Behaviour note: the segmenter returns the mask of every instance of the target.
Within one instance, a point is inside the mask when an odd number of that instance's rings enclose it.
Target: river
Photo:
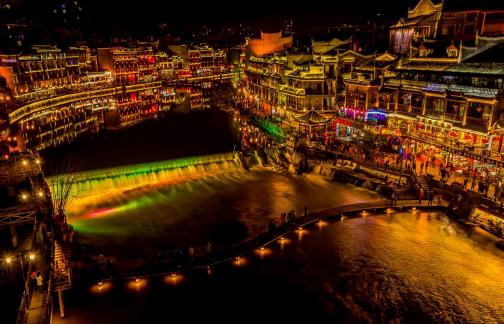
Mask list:
[[[67,297],[67,319],[56,319],[55,323],[139,323],[172,322],[186,323],[198,320],[223,323],[242,321],[308,321],[314,323],[394,322],[477,323],[501,323],[504,316],[504,283],[501,278],[504,271],[504,253],[494,247],[492,238],[478,229],[465,229],[440,212],[402,213],[353,218],[321,225],[313,225],[301,232],[290,233],[283,244],[274,241],[262,252],[254,252],[241,258],[239,263],[231,261],[215,266],[209,274],[204,268],[175,276],[142,278],[138,283],[131,281],[106,282],[100,290],[95,286],[76,286]]]

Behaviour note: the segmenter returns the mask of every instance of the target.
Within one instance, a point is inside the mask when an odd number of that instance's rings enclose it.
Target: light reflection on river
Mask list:
[[[172,182],[162,185],[144,186],[136,189],[109,193],[100,192],[76,199],[69,211],[69,221],[74,225],[77,232],[77,242],[80,247],[86,247],[87,251],[112,257],[125,258],[143,257],[147,255],[156,255],[158,251],[204,244],[209,241],[215,244],[225,244],[234,243],[264,231],[271,216],[279,223],[281,212],[295,210],[299,215],[306,204],[311,211],[339,205],[367,201],[375,201],[381,199],[377,194],[355,187],[326,181],[316,176],[287,176],[263,169],[247,172],[240,166],[227,163],[224,169],[220,163],[217,167],[207,166],[185,172],[181,176],[167,175]]]
[[[101,292],[88,287],[76,287],[68,299],[67,319],[56,323],[91,323],[190,322],[194,320],[229,322],[260,320],[300,321],[305,320],[313,323],[356,322],[376,322],[501,323],[504,318],[504,283],[501,278],[504,271],[504,253],[493,246],[494,239],[477,229],[464,229],[439,212],[414,214],[403,212],[386,216],[373,216],[346,219],[342,222],[331,222],[320,228],[314,224],[305,230],[301,241],[299,233],[295,232],[287,236],[289,243],[282,246],[276,241],[266,248],[272,252],[262,258],[253,253],[243,257],[244,264],[240,267],[227,263],[216,266],[209,277],[204,269],[182,274],[176,285],[158,277],[148,278],[141,287],[125,282],[113,282]]]

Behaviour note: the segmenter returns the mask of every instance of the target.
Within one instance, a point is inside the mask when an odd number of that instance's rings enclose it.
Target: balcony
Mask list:
[[[415,115],[420,116],[422,115],[423,109],[422,107],[418,107],[412,106],[411,109],[411,114]]]
[[[398,104],[398,111],[403,112],[409,112],[410,105],[408,104]]]
[[[487,130],[488,128],[488,119],[477,118],[473,117],[467,117],[466,122],[466,127],[475,129],[480,130]]]
[[[451,121],[457,123],[461,123],[462,121],[462,117],[457,114],[452,114],[446,113],[445,115],[445,119],[449,121]]]

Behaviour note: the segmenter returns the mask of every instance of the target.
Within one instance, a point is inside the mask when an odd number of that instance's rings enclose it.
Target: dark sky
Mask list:
[[[92,28],[144,30],[151,30],[161,22],[165,22],[172,26],[184,28],[205,24],[252,23],[258,27],[270,27],[275,28],[286,18],[295,17],[297,26],[308,24],[331,25],[357,17],[366,19],[376,17],[377,11],[384,17],[395,19],[406,16],[408,7],[416,4],[420,0],[293,0],[289,1],[281,0],[172,0],[77,0],[84,10],[84,14],[90,18]],[[52,8],[65,3],[72,3],[76,0],[5,0],[8,1],[22,3],[33,12],[43,19],[51,19]],[[462,4],[476,7],[484,3],[500,4],[504,8],[504,0],[446,0],[444,2],[457,5]]]
[[[138,0],[133,4],[125,5],[126,1],[116,0],[80,0],[88,3],[88,11],[99,23],[135,26],[140,27],[162,21],[172,24],[181,25],[191,25],[203,23],[212,23],[217,24],[222,23],[253,22],[268,25],[274,24],[288,17],[295,17],[299,23],[327,23],[351,16],[374,15],[378,9],[387,14],[397,16],[406,12],[407,0],[383,0],[379,1],[361,0],[338,0],[313,2],[308,0],[286,1],[241,0],[231,1],[208,0],[204,1],[198,0],[156,1],[152,0]]]

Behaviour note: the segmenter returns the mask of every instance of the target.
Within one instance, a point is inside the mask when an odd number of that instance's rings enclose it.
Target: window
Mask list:
[[[429,36],[430,28],[429,26],[420,26],[418,32],[419,36]]]
[[[474,34],[475,32],[475,25],[466,25],[464,28],[464,34]]]
[[[477,14],[475,13],[468,13],[466,16],[466,22],[474,22],[476,20]]]

